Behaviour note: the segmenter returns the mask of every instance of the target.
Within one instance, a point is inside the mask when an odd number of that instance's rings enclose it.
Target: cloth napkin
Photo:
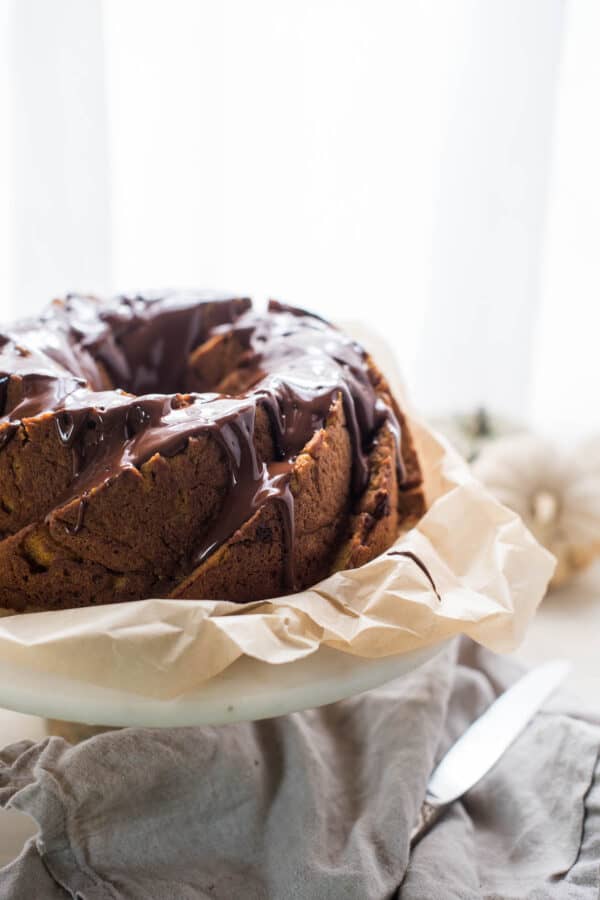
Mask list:
[[[0,898],[15,900],[109,900],[168,900],[281,898],[285,900],[400,897],[404,900],[469,900],[473,898],[598,900],[600,885],[600,722],[582,714],[561,694],[539,713],[494,769],[432,829],[409,857],[409,838],[433,765],[466,728],[520,674],[515,665],[462,640],[413,674],[357,697],[327,707],[256,723],[181,729],[124,729],[98,735],[73,747],[55,736],[36,744],[21,741],[0,753],[0,803],[25,811],[39,823],[39,833],[0,875]]]

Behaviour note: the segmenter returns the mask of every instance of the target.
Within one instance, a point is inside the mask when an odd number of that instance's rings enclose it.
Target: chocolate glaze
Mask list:
[[[0,412],[14,421],[59,408],[62,399],[81,386],[93,392],[116,387],[135,394],[152,392],[171,393],[182,389],[189,352],[203,341],[213,326],[231,321],[250,306],[250,300],[203,293],[168,293],[122,297],[105,304],[95,298],[70,295],[64,300],[55,300],[38,320],[23,320],[0,337],[4,342],[0,350]]]
[[[76,521],[67,527],[72,534],[82,530],[90,491],[108,483],[127,467],[140,466],[157,453],[168,456],[182,451],[190,439],[206,433],[220,444],[230,472],[229,495],[222,511],[189,560],[190,569],[203,562],[269,500],[278,502],[282,516],[286,590],[294,590],[294,509],[290,481],[294,460],[316,431],[323,426],[336,399],[341,398],[353,447],[353,487],[356,497],[364,490],[368,477],[367,457],[379,429],[386,422],[398,444],[397,460],[400,467],[400,428],[391,406],[377,392],[365,350],[318,317],[271,300],[267,314],[250,312],[248,300],[192,294],[123,297],[106,304],[92,298],[72,296],[55,302],[39,321],[19,323],[0,342],[0,450],[25,419],[52,414],[60,442],[72,452],[72,482],[55,509],[78,502]],[[209,336],[217,340],[224,335],[234,336],[242,350],[238,363],[243,392],[235,396],[212,392],[185,393],[190,385],[189,354]],[[255,419],[259,405],[268,414],[275,450],[275,460],[261,460],[255,445]]]
[[[412,560],[421,570],[426,576],[430,583],[439,602],[441,603],[442,599],[431,574],[423,562],[416,554],[411,551],[389,551],[388,556],[403,556]]]
[[[8,395],[8,390],[10,379],[8,375],[3,375],[0,379],[0,414],[4,415],[4,411],[6,407]]]
[[[354,456],[354,488],[357,495],[365,488],[368,475],[366,456],[371,449],[375,432],[387,422],[400,449],[400,427],[392,408],[379,396],[373,383],[367,355],[362,347],[319,317],[270,300],[268,316],[246,313],[232,325],[214,329],[213,333],[234,333],[245,348],[244,366],[252,375],[245,379],[257,390],[271,394],[275,402],[268,411],[274,416],[283,414],[285,421],[284,434],[292,434],[299,429],[306,438],[324,421],[323,411],[328,412],[333,397],[342,394],[347,424],[353,442]],[[401,455],[398,451],[397,460],[402,481]]]
[[[180,293],[119,297],[113,307],[101,311],[100,318],[103,327],[95,333],[86,332],[84,323],[81,334],[83,345],[107,370],[113,383],[136,394],[158,391],[169,393],[182,389],[190,352],[202,342],[212,327],[228,322],[251,306],[249,299],[219,297],[213,294]]]

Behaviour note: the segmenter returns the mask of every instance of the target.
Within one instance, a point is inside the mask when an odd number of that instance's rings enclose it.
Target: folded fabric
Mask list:
[[[33,900],[76,898],[83,900],[186,900],[194,898],[310,900],[399,897],[403,900],[467,900],[471,898],[597,900],[600,886],[600,723],[573,711],[562,694],[538,714],[493,770],[433,828],[409,857],[409,838],[433,764],[469,725],[520,673],[514,664],[462,640],[410,676],[354,698],[326,707],[267,721],[210,728],[124,729],[102,734],[73,747],[58,738],[15,744],[0,752],[0,804],[25,811],[39,823],[39,832],[16,860],[0,872],[0,899]]]

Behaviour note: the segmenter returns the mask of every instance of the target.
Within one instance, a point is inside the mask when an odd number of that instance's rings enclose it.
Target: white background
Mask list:
[[[598,98],[600,91],[600,8],[594,0],[427,0],[314,0],[301,4],[271,0],[144,0],[0,0],[0,193],[0,281],[2,318],[37,310],[50,296],[74,289],[118,290],[167,285],[223,287],[312,307],[335,319],[364,319],[392,341],[418,404],[428,413],[468,410],[480,403],[545,430],[576,435],[600,430],[598,328],[600,205]]]

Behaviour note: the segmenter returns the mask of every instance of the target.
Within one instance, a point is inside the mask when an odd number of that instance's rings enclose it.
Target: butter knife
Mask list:
[[[490,770],[519,735],[538,710],[564,679],[571,667],[567,661],[558,660],[543,664],[528,672],[498,698],[467,730],[447,752],[433,772],[429,780],[425,799],[421,808],[418,820],[410,836],[411,849],[444,813],[452,803],[473,787]]]

